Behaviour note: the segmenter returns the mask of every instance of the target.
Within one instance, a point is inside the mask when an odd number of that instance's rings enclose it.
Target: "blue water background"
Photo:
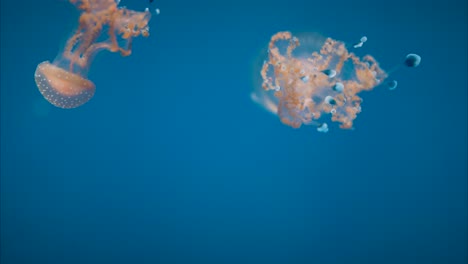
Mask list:
[[[67,1],[52,0],[34,1],[1,0],[1,264],[32,263],[64,264],[83,263],[272,263],[467,263],[467,237],[467,2],[462,0],[431,1],[409,0],[380,1],[360,0],[315,1],[295,0],[182,1],[156,0],[151,8],[160,8],[162,14],[152,19],[150,39],[135,39],[133,55],[125,58],[108,52],[99,53],[92,65],[89,77],[97,86],[95,98],[76,110],[62,110],[48,105],[36,88],[33,76],[37,63],[54,59],[76,25],[78,14]],[[259,57],[273,34],[285,30],[315,33],[352,43],[365,34],[369,40],[357,54],[373,54],[386,70],[398,65],[408,52],[422,55],[420,68],[399,70],[392,75],[400,84],[393,92],[382,86],[364,95],[363,111],[357,118],[354,131],[342,131],[333,126],[328,134],[316,133],[312,127],[290,128],[252,102],[249,96],[258,80],[257,69],[263,58]],[[149,5],[146,1],[122,0],[122,5],[140,10]]]

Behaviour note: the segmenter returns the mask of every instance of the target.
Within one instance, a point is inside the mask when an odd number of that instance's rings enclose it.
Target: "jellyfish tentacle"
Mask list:
[[[84,53],[85,53],[88,48],[100,35],[102,31],[102,24],[100,20],[99,20],[97,16],[89,16],[85,23],[87,24],[87,28],[89,28],[90,33],[86,35],[86,36],[83,40],[76,52],[78,56],[79,56]]]

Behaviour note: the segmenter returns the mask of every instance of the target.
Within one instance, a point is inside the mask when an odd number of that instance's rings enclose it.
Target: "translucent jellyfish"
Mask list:
[[[387,84],[389,88],[389,90],[393,90],[397,87],[398,83],[396,80],[392,80],[387,83]]]
[[[362,36],[364,37],[361,37],[360,41],[352,46],[355,48],[359,48],[362,47],[365,42],[367,41],[367,37],[366,36]]]
[[[331,96],[326,96],[324,100],[327,104],[334,105],[336,105],[336,100]]]
[[[396,71],[400,70],[404,65],[408,68],[414,68],[418,67],[421,62],[421,58],[418,54],[411,53],[407,55],[403,61],[403,63],[400,63],[394,67],[393,68],[392,70],[388,71],[388,75],[392,74],[393,75]],[[396,80],[393,80],[386,83],[389,88],[389,90],[393,90],[397,87],[398,83]]]
[[[333,86],[333,90],[337,92],[342,93],[344,91],[344,87],[343,83],[339,82],[338,82]]]
[[[410,53],[412,54],[408,54],[405,59],[404,64],[409,67],[415,67],[419,66],[419,65],[421,61],[421,57],[419,55]]]
[[[376,60],[370,54],[360,58],[346,49],[345,43],[329,38],[325,39],[317,36],[294,37],[290,32],[279,32],[272,37],[268,47],[268,58],[264,63],[260,73],[262,78],[262,88],[255,91],[252,95],[252,99],[280,118],[281,122],[294,128],[299,128],[302,124],[316,126],[319,132],[328,132],[328,126],[323,119],[331,115],[331,120],[338,123],[341,128],[348,129],[353,128],[353,121],[361,111],[362,99],[357,95],[361,92],[371,90],[386,78],[387,74],[380,68]]]
[[[317,127],[317,130],[318,132],[327,133],[329,129],[328,130],[328,126],[327,123],[323,123],[323,124]]]
[[[309,81],[310,77],[308,76],[303,76],[302,75],[301,80],[306,83]]]
[[[331,78],[335,77],[337,72],[333,69],[325,69],[327,70],[323,70],[322,73],[323,73],[329,77],[330,78]]]
[[[353,45],[354,48],[359,48],[363,46],[363,42],[359,42]]]

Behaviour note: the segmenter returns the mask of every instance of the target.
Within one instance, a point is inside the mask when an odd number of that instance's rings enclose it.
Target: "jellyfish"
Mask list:
[[[366,36],[362,36],[364,37],[361,37],[360,41],[352,46],[355,48],[359,48],[362,47],[365,42],[367,41],[367,37]]]
[[[329,131],[327,123],[325,123],[321,124],[321,125],[317,127],[317,131],[319,132],[326,133]]]
[[[328,104],[332,105],[336,105],[336,101],[333,97],[328,95],[328,96],[325,97],[324,101]]]
[[[95,84],[86,78],[92,60],[96,53],[102,50],[108,50],[112,52],[118,52],[123,56],[131,55],[132,39],[139,36],[148,37],[149,33],[148,23],[151,17],[149,10],[141,12],[131,10],[117,6],[119,1],[111,0],[68,0],[80,10],[79,25],[75,33],[67,42],[64,49],[52,63],[45,61],[38,65],[35,72],[35,79],[37,87],[45,99],[55,106],[62,108],[76,108],[87,102],[95,95]]]
[[[408,67],[415,67],[419,66],[419,65],[421,61],[421,57],[419,55],[411,53],[407,55],[404,61],[404,64]]]
[[[343,83],[339,82],[338,82],[333,86],[333,90],[337,92],[342,93],[344,91],[344,87]]]
[[[398,84],[399,83],[395,80],[391,80],[393,81],[390,81],[387,83],[389,90],[393,90],[396,89],[396,88]]]
[[[421,56],[418,55],[413,53],[409,53],[411,54],[407,54],[403,61],[401,62],[403,63],[399,63],[395,66],[388,72],[388,74],[392,74],[398,70],[403,66],[405,66],[408,68],[414,68],[418,67],[421,62]]]
[[[418,67],[421,62],[421,58],[418,54],[411,53],[407,55],[403,61],[403,63],[400,63],[394,67],[393,68],[392,70],[388,71],[388,75],[392,74],[392,75],[403,66],[405,66],[408,68],[414,68]],[[388,85],[389,90],[393,90],[397,87],[398,83],[395,79],[391,81],[387,82],[387,87]]]
[[[308,76],[303,76],[302,75],[301,80],[306,83],[309,81],[310,77]]]
[[[311,125],[316,127],[318,132],[327,132],[330,126],[322,120],[328,116],[343,129],[352,129],[354,120],[361,111],[362,99],[357,95],[361,92],[371,90],[387,78],[386,72],[381,69],[378,63],[372,56],[368,55],[361,58],[347,50],[344,42],[338,41],[331,38],[322,38],[315,36],[295,37],[288,31],[275,34],[268,45],[268,57],[260,71],[262,83],[259,89],[255,90],[251,96],[253,100],[269,111],[277,115],[282,123],[297,129],[303,125]]]
[[[323,73],[329,77],[330,78],[332,78],[336,76],[336,71],[333,69],[326,69],[321,72]]]

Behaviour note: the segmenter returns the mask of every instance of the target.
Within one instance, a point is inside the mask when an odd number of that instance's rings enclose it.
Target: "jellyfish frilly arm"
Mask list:
[[[82,68],[87,68],[93,55],[97,52],[104,49],[114,52],[119,52],[123,56],[127,56],[131,54],[131,50],[132,38],[137,37],[141,35],[145,37],[149,36],[149,30],[148,25],[151,15],[149,11],[140,12],[129,10],[125,8],[118,8],[115,1],[109,1],[103,0],[99,1],[81,0],[70,0],[78,9],[82,10],[79,20],[79,26],[77,30],[67,43],[64,52],[64,56],[70,63],[69,69],[72,70],[75,64]],[[107,34],[109,39],[99,42],[95,41],[102,35],[104,28],[108,28]],[[123,43],[119,44],[118,38],[124,39]]]
[[[278,82],[273,85],[272,78],[268,77],[268,71],[270,66],[274,66],[282,62],[284,57],[280,54],[279,50],[276,46],[276,42],[283,40],[288,40],[292,38],[292,34],[289,32],[280,32],[271,37],[269,45],[269,61],[264,63],[261,71],[261,75],[264,81],[262,85],[263,89],[268,90],[274,90],[278,86]],[[289,47],[288,48],[288,54],[290,54]]]
[[[68,0],[71,2],[70,3],[74,4],[77,8],[86,12],[87,12],[95,10],[109,9],[111,7],[117,7],[115,0],[97,0],[99,1],[93,0]]]
[[[281,62],[279,61],[283,60],[283,56],[281,55],[277,46],[276,45],[277,42],[281,40],[289,40],[293,37],[292,36],[290,32],[279,32],[272,37],[270,42],[269,45],[270,59],[271,63]],[[290,56],[290,46],[288,46],[288,53]]]

